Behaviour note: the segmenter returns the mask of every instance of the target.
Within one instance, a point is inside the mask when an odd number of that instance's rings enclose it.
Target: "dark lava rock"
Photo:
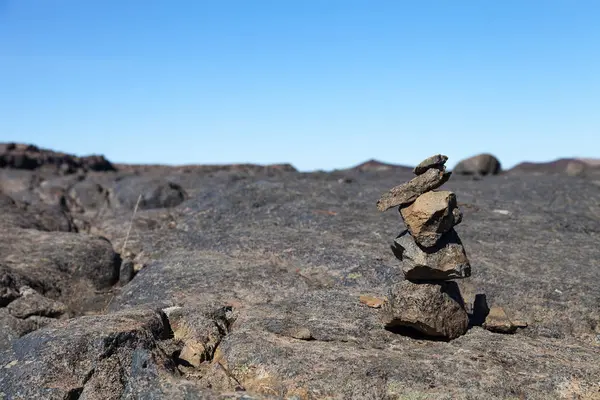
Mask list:
[[[185,200],[187,195],[180,185],[160,178],[131,176],[122,179],[117,182],[114,187],[114,196],[119,205],[130,209],[134,209],[140,195],[139,209],[167,208],[177,206]]]
[[[147,375],[140,370],[136,371],[156,382],[156,377],[152,377],[151,368],[158,363],[169,363],[157,347],[157,342],[168,335],[168,330],[159,314],[151,310],[133,310],[125,313],[119,313],[109,316],[83,317],[58,323],[52,327],[33,332],[13,342],[12,350],[0,355],[0,362],[4,367],[4,372],[0,376],[0,389],[7,398],[58,399],[82,398],[103,399],[120,399],[133,386],[144,384],[132,377],[134,360],[138,357],[146,358]]]
[[[0,261],[7,270],[5,274],[10,276],[19,286],[29,286],[45,295],[63,300],[73,300],[85,294],[80,292],[82,288],[77,285],[78,282],[86,282],[96,289],[103,289],[111,286],[118,281],[120,258],[114,251],[110,242],[103,238],[82,234],[59,232],[45,232],[28,229],[6,229],[0,233]]]
[[[442,171],[446,168],[444,166],[449,157],[444,155],[438,154],[433,156],[429,157],[418,164],[413,170],[415,175],[421,175],[429,169],[436,169]]]
[[[377,204],[379,211],[384,211],[396,206],[406,206],[414,202],[416,198],[424,193],[437,188],[444,184],[450,177],[450,173],[434,169],[429,169],[422,174],[401,185],[396,186],[383,194]]]
[[[40,148],[34,145],[10,143],[0,144],[0,168],[9,168],[30,170],[34,170],[40,168],[49,168],[60,174],[69,174],[74,173],[81,169],[85,170],[100,171],[115,171],[114,166],[107,160],[103,156],[95,155],[84,157],[79,157],[68,154]]]
[[[134,265],[133,261],[128,259],[124,259],[121,263],[119,277],[119,282],[122,286],[130,282],[133,278],[135,273],[134,269]]]
[[[35,229],[45,231],[52,231],[71,232],[76,230],[75,226],[70,216],[60,206],[50,206],[42,204],[31,205],[26,203],[15,201],[10,197],[0,193],[0,212],[2,216],[0,219],[0,228],[4,229],[11,228]]]
[[[111,206],[110,205],[109,198],[109,191],[99,183],[89,180],[84,180],[76,183],[69,188],[68,195],[81,209],[86,211],[91,210],[96,210]]]
[[[453,173],[463,175],[497,175],[501,170],[501,165],[499,161],[495,156],[485,153],[487,154],[481,154],[462,160],[456,165],[452,171]]]
[[[392,248],[398,259],[402,261],[402,268],[406,279],[415,281],[422,280],[442,280],[467,278],[471,276],[471,267],[464,248],[460,239],[454,230],[452,229],[444,234],[435,246],[426,248],[420,247],[415,241],[408,231],[402,232],[395,240]]]
[[[9,310],[10,314],[18,318],[24,319],[31,316],[39,316],[55,318],[65,313],[67,309],[65,305],[57,301],[49,299],[41,295],[34,290],[28,287],[22,287],[20,290],[20,297],[8,304],[7,309]]]
[[[455,282],[444,282],[432,284],[423,283],[419,284],[406,281],[394,285],[390,290],[389,298],[382,308],[382,319],[387,329],[410,328],[426,336],[438,337],[448,339],[454,339],[466,333],[468,328],[469,320],[468,315],[465,310],[463,300],[458,287]]]
[[[413,177],[412,168],[382,170],[302,173],[257,167],[224,166],[217,168],[136,166],[123,171],[139,173],[139,178],[174,182],[185,190],[188,199],[176,208],[138,209],[127,247],[136,266],[145,265],[125,287],[107,287],[115,298],[95,309],[108,315],[60,320],[24,336],[41,317],[15,318],[0,306],[0,344],[6,351],[0,354],[0,390],[10,399],[18,389],[24,398],[43,399],[58,397],[102,398],[113,391],[123,398],[223,399],[228,398],[378,398],[489,399],[589,397],[596,394],[600,352],[596,342],[600,286],[598,238],[600,234],[599,186],[585,174],[576,179],[565,174],[535,176],[525,173],[504,174],[477,181],[459,176],[446,184],[457,196],[466,222],[457,227],[476,271],[470,279],[458,281],[469,313],[477,295],[485,292],[491,304],[500,304],[517,320],[530,321],[529,326],[510,335],[495,334],[476,325],[452,342],[424,340],[384,329],[377,310],[360,302],[367,294],[382,299],[390,286],[404,278],[385,240],[397,231],[398,215],[378,213],[371,207],[383,191]],[[22,255],[14,253],[4,275],[15,281],[8,302],[14,301],[14,289],[27,284],[46,297],[59,300],[72,309],[71,300],[97,307],[93,287],[75,290],[80,283],[53,263],[36,274],[24,275],[36,268],[17,268]],[[118,320],[131,327],[132,306],[156,309],[174,306],[189,310],[190,343],[181,360],[186,335],[164,339],[152,329],[132,328],[133,336],[113,333]],[[120,249],[132,217],[132,207],[119,207],[116,201],[90,223]],[[237,317],[225,331],[206,310],[221,310],[231,306]],[[120,173],[88,173],[84,179],[111,190]],[[153,311],[145,326],[164,318]],[[26,192],[39,183],[30,179]],[[11,249],[7,244],[0,251],[1,256]],[[20,245],[29,238],[12,240]],[[55,358],[41,349],[46,345]],[[16,348],[26,359],[15,357]],[[341,177],[353,183],[339,184]]]

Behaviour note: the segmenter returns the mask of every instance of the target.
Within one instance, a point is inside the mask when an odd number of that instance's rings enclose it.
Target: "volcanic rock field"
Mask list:
[[[460,223],[450,215],[443,232],[427,232],[432,245],[446,232],[459,236],[471,268],[466,280],[448,272],[439,284],[406,281],[407,262],[394,251],[396,238],[407,229],[398,210],[378,211],[377,201],[390,189],[416,178],[412,167],[386,164],[372,160],[350,169],[299,173],[292,165],[203,165],[175,166],[114,164],[101,156],[80,157],[27,145],[0,144],[0,399],[102,400],[106,399],[384,399],[600,399],[600,167],[586,160],[565,159],[550,163],[524,163],[504,172],[490,154],[459,163],[440,190],[453,192],[446,196],[461,213]],[[394,322],[402,321],[408,307],[420,322],[420,300],[442,298],[424,308],[450,302],[454,315],[468,315],[461,327],[444,336],[433,329],[390,324],[389,309],[394,308]],[[406,287],[426,288],[452,284],[460,299],[444,297],[434,290],[412,296]],[[426,321],[444,333],[446,313],[433,310]],[[441,148],[425,152],[423,158],[445,151]]]

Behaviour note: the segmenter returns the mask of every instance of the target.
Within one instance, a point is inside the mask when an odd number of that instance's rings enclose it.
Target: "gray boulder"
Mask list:
[[[484,153],[462,160],[456,165],[452,171],[453,173],[463,175],[495,175],[501,172],[501,165],[499,160],[494,156],[490,154]]]
[[[187,198],[187,194],[181,186],[168,180],[161,178],[130,176],[121,179],[117,181],[113,189],[113,195],[118,205],[130,209],[134,209],[140,195],[139,209],[149,209],[174,207],[180,204]]]
[[[470,277],[471,273],[471,267],[464,248],[460,239],[455,231],[452,229],[444,234],[435,246],[428,248],[421,248],[407,230],[401,233],[395,240],[392,249],[397,258],[401,260],[403,265],[403,270],[406,279],[415,281],[428,280],[439,280],[458,279]]]
[[[43,204],[29,204],[14,200],[8,196],[0,193],[0,213],[2,216],[0,219],[0,229],[14,228],[35,229],[45,231],[52,231],[71,232],[76,230],[74,223],[68,214],[60,206],[51,206]]]
[[[382,307],[382,319],[386,329],[411,328],[427,336],[438,337],[448,339],[454,339],[466,333],[468,328],[469,319],[463,303],[459,289],[455,282],[444,282],[437,284],[418,284],[406,281],[394,285],[390,290],[389,298]]]

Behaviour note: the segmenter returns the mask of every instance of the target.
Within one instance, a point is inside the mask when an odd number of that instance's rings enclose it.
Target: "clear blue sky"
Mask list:
[[[100,153],[117,162],[168,163],[290,162],[301,170],[344,168],[372,158],[392,163],[413,164],[439,151],[451,157],[449,164],[479,152],[493,152],[507,168],[523,160],[539,161],[571,156],[600,157],[600,1],[514,0],[493,1],[259,0],[0,0],[0,141],[28,142],[77,154]]]

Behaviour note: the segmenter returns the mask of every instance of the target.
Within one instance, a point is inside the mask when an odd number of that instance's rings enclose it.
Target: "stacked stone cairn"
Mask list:
[[[382,308],[382,319],[387,329],[416,333],[422,336],[448,340],[454,339],[467,332],[469,321],[458,285],[452,280],[466,278],[471,275],[471,268],[464,248],[457,233],[453,227],[461,222],[462,214],[458,208],[455,194],[449,191],[435,190],[449,180],[451,173],[446,171],[445,164],[448,158],[443,155],[436,155],[426,159],[414,168],[415,178],[386,192],[377,203],[378,210],[383,211],[397,207],[407,228],[395,239],[392,249],[396,257],[401,261],[405,280],[392,286],[388,298]]]

